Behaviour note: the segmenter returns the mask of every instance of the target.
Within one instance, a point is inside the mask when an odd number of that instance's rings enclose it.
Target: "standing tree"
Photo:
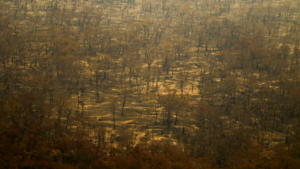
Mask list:
[[[115,130],[115,120],[116,108],[118,103],[118,99],[115,97],[113,97],[110,101],[109,107],[113,117],[112,121],[113,119],[113,127]]]

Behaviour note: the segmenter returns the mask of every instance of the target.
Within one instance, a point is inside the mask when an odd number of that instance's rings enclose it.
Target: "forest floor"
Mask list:
[[[175,65],[172,66],[168,75],[163,73],[160,78],[157,90],[154,82],[150,82],[150,87],[148,92],[144,84],[140,84],[144,86],[142,90],[131,92],[127,98],[126,104],[124,108],[124,116],[121,115],[121,100],[119,100],[115,117],[116,125],[116,129],[113,129],[113,116],[110,110],[110,98],[115,97],[122,98],[120,86],[103,90],[101,97],[105,98],[99,102],[96,93],[95,82],[93,81],[91,85],[86,84],[86,89],[81,98],[84,103],[83,111],[93,123],[100,124],[107,127],[107,138],[113,133],[117,133],[120,128],[126,128],[134,134],[137,141],[144,136],[151,135],[150,140],[169,141],[175,144],[177,136],[182,134],[184,129],[186,135],[191,134],[199,129],[197,119],[199,118],[196,111],[181,112],[179,115],[179,120],[176,126],[173,123],[169,129],[168,125],[163,125],[163,120],[165,116],[162,107],[156,107],[157,96],[166,94],[168,90],[175,89],[180,94],[180,83],[178,77],[183,72],[188,73],[187,81],[184,82],[183,95],[188,95],[192,100],[192,105],[196,106],[201,100],[201,96],[198,87],[201,78],[200,73],[209,74],[208,70],[210,66],[209,62],[217,62],[215,56],[219,53],[211,48],[205,55],[205,50],[203,47],[198,58],[196,55],[197,51],[196,47],[190,47],[187,57],[182,55]],[[165,18],[165,14],[158,10],[151,13],[142,11],[142,0],[135,0],[136,6],[134,7],[125,3],[121,5],[114,4],[103,11],[104,16],[109,13],[111,17],[110,25],[119,25],[125,29],[122,23],[135,19],[140,20],[144,18],[151,22],[160,22]],[[223,14],[217,19],[226,18],[234,18],[243,9],[247,10],[247,6],[241,8],[239,4],[231,5],[230,13]],[[285,137],[284,133],[264,131],[260,131],[270,134],[263,134],[270,138],[271,134],[274,141],[272,144],[284,142]],[[232,122],[231,117],[225,115],[219,118],[223,119],[224,128],[238,128],[241,122],[236,121]],[[172,35],[172,30],[166,29],[162,39],[176,39]],[[60,7],[72,8],[72,1],[65,2],[61,1]],[[84,10],[84,6],[90,6],[92,2],[85,2],[75,11]],[[114,76],[111,71],[107,78],[109,83],[113,84],[115,82],[110,80],[110,76]],[[71,29],[75,35],[76,32],[80,33],[79,28],[75,27]],[[46,5],[48,1],[38,1],[40,6]],[[217,108],[221,107],[221,100],[214,106]],[[122,71],[120,67],[116,76],[121,76]],[[237,74],[237,78],[242,81],[243,77]],[[34,16],[34,12],[28,12],[27,15]],[[94,4],[95,8],[100,7],[102,4]],[[89,73],[88,64],[84,73]],[[219,81],[220,77],[215,77],[213,81]],[[177,24],[178,21],[173,20],[171,24]],[[107,23],[103,22],[101,26],[105,27]],[[248,124],[243,124],[246,129]],[[38,15],[46,15],[42,12]],[[140,53],[142,59],[144,53]],[[155,62],[162,62],[160,59]],[[78,98],[74,96],[74,101]],[[75,18],[72,22],[76,22]],[[283,25],[281,29],[285,29]],[[156,121],[156,113],[158,113]],[[124,12],[128,13],[125,16]],[[179,6],[179,4],[173,3]]]
[[[89,90],[84,93],[82,99],[85,103],[84,108],[84,112],[96,123],[103,125],[107,127],[107,139],[113,133],[117,134],[119,129],[125,128],[135,136],[136,143],[138,143],[140,138],[149,136],[150,140],[167,141],[177,144],[178,135],[182,135],[184,129],[185,135],[189,135],[200,130],[198,127],[198,115],[196,111],[180,112],[179,119],[177,125],[171,124],[170,128],[163,122],[165,115],[162,107],[156,107],[155,104],[159,95],[165,95],[169,90],[174,89],[180,94],[180,83],[178,77],[181,72],[186,72],[188,76],[187,80],[184,84],[183,91],[183,95],[188,95],[192,100],[192,105],[197,106],[201,99],[200,91],[197,86],[201,78],[200,72],[204,71],[206,75],[210,66],[209,62],[217,62],[216,55],[220,52],[210,49],[205,55],[205,49],[202,47],[198,58],[196,55],[197,47],[190,47],[187,58],[182,55],[180,59],[170,70],[169,75],[162,73],[157,89],[154,82],[150,82],[150,90],[146,90],[145,83],[142,90],[131,92],[127,98],[126,104],[124,108],[124,116],[121,115],[121,101],[120,99],[115,117],[116,125],[116,129],[113,129],[113,116],[109,108],[110,104],[109,98],[114,97],[122,98],[120,87],[105,89],[102,94],[103,102],[97,102],[96,91],[94,86],[90,84]],[[130,21],[130,16],[134,19],[138,19],[145,18],[151,22],[158,22],[164,18],[164,14],[156,11],[151,14],[141,12],[142,0],[136,0],[135,8],[125,4],[120,7],[108,7],[104,13],[111,13],[111,25],[120,25],[122,28],[122,23]],[[283,143],[285,139],[285,133],[270,131],[261,131],[266,138],[264,140],[273,140],[269,146],[273,146],[279,143]],[[224,115],[219,119],[222,119],[225,130],[225,132],[230,133],[230,129],[237,129],[241,126],[241,122],[232,120],[232,117]],[[239,4],[231,6],[231,12],[225,16],[220,16],[223,18],[232,18],[239,13],[241,9]],[[170,39],[177,38],[172,36],[172,30],[167,29],[162,39]],[[215,108],[221,108],[222,100],[221,97],[216,103]],[[129,16],[125,16],[121,17],[124,8],[130,8],[127,11]],[[238,80],[243,81],[243,76],[237,72],[236,76]],[[250,128],[248,124],[243,124],[245,129]],[[213,81],[219,81],[220,77],[215,77]],[[121,68],[116,75],[120,77]],[[162,62],[160,59],[154,62]],[[115,76],[111,72],[109,76]],[[140,53],[140,54],[143,59],[143,53]],[[176,24],[174,20],[171,24]],[[158,113],[156,121],[156,112]],[[281,29],[285,29],[283,25]],[[89,6],[88,2],[85,5]],[[147,65],[143,65],[145,68]],[[246,9],[247,7],[242,8]]]

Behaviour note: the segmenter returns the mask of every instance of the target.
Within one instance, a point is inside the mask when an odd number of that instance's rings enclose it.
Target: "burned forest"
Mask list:
[[[173,168],[179,169],[240,168],[255,169],[278,168],[295,169],[300,166],[300,0],[2,0],[0,4],[0,168],[35,169],[43,168],[56,169],[80,169],[95,168],[112,169],[159,168],[164,169]]]

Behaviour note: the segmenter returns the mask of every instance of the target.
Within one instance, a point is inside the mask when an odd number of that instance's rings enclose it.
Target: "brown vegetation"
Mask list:
[[[300,61],[299,43],[300,3],[296,0],[144,0],[45,0],[0,1],[0,159],[0,166],[7,168],[295,168],[299,167],[300,133]]]

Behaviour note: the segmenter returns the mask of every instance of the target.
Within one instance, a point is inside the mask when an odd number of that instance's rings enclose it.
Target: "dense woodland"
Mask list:
[[[300,162],[300,0],[63,0],[1,0],[0,5],[0,168],[165,168],[204,168],[299,168]]]

